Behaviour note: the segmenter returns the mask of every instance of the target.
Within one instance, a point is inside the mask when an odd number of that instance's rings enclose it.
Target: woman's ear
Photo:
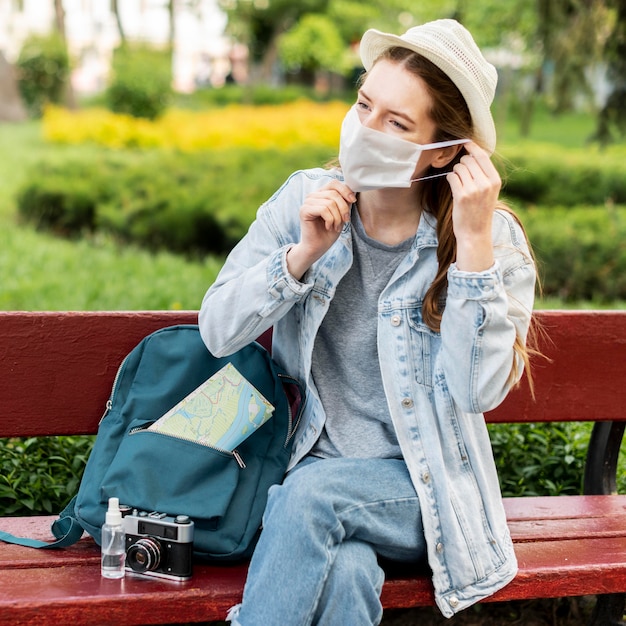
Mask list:
[[[444,168],[456,158],[459,153],[463,148],[463,144],[437,149],[436,154],[432,162],[431,161],[431,166],[435,168]]]

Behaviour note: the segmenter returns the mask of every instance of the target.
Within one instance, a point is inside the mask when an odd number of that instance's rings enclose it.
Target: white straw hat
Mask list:
[[[365,69],[369,70],[380,55],[390,47],[401,47],[410,49],[425,57],[439,68],[454,82],[466,101],[471,117],[477,142],[491,153],[495,150],[496,140],[496,131],[490,108],[494,98],[497,81],[497,72],[494,66],[486,61],[468,30],[454,19],[441,19],[411,28],[405,34],[398,36],[371,29],[365,32],[360,42],[360,54]]]

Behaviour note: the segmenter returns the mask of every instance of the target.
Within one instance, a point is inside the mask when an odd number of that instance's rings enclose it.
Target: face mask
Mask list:
[[[413,182],[447,175],[449,171],[430,176],[414,179],[413,176],[422,151],[458,145],[469,142],[469,139],[454,140],[427,144],[418,144],[395,137],[387,133],[372,129],[361,124],[357,110],[353,106],[343,121],[341,131],[339,160],[346,184],[355,192],[387,188],[409,188]]]

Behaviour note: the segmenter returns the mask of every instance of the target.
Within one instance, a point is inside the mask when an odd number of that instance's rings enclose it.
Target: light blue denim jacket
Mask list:
[[[448,617],[500,589],[515,576],[517,565],[504,513],[489,437],[482,413],[498,406],[509,390],[516,332],[526,338],[534,297],[535,271],[521,228],[507,212],[496,211],[493,229],[495,265],[485,272],[461,272],[453,264],[449,270],[447,299],[440,332],[430,330],[422,319],[422,300],[437,271],[435,218],[423,213],[413,246],[381,294],[378,309],[378,349],[383,383],[398,440],[421,504],[437,606]],[[200,331],[209,349],[218,356],[231,354],[273,326],[273,356],[288,372],[307,384],[307,399],[293,449],[291,468],[309,452],[322,429],[326,417],[311,377],[313,343],[336,287],[352,263],[352,231],[347,223],[337,241],[299,282],[287,272],[286,252],[300,238],[299,209],[305,196],[340,175],[333,171],[315,169],[294,173],[260,210],[248,233],[232,251],[218,277],[205,296],[199,316]]]

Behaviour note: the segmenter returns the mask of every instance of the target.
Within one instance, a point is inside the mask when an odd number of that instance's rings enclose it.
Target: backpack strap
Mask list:
[[[10,543],[27,547],[44,549],[68,547],[76,543],[81,537],[83,533],[83,528],[74,516],[74,507],[76,495],[69,503],[61,513],[58,519],[54,521],[51,528],[56,540],[52,542],[48,542],[22,537],[18,537],[6,532],[0,530],[0,540]]]

